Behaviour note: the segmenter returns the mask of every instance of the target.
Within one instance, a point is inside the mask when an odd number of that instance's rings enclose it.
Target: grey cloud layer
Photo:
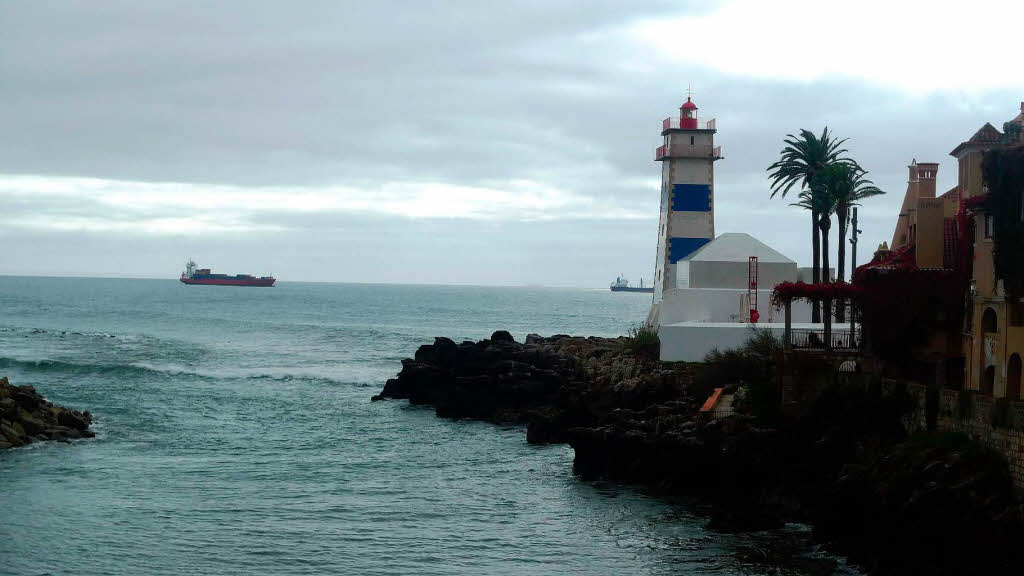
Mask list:
[[[1009,118],[1019,95],[995,92],[966,102],[954,95],[911,97],[839,78],[815,83],[765,82],[727,76],[706,67],[665,60],[620,35],[622,27],[635,19],[707,8],[705,3],[578,3],[385,2],[229,3],[184,2],[10,3],[0,4],[0,173],[95,177],[116,180],[232,185],[250,187],[343,185],[371,189],[384,182],[431,182],[498,187],[511,180],[527,180],[652,214],[649,223],[623,223],[616,233],[631,259],[602,266],[587,228],[576,222],[565,235],[557,226],[508,222],[506,232],[577,255],[549,268],[531,267],[526,283],[558,277],[554,283],[590,283],[620,271],[637,276],[652,266],[654,234],[639,231],[656,225],[658,167],[652,160],[661,118],[675,112],[687,84],[692,82],[703,114],[717,116],[726,159],[717,164],[718,231],[750,230],[796,259],[807,261],[803,214],[768,200],[764,169],[775,157],[785,133],[828,125],[851,140],[850,149],[890,194],[867,212],[865,230],[879,240],[886,238],[905,183],[904,165],[912,159],[940,161],[940,186],[956,183],[948,151],[985,121]],[[440,236],[467,240],[490,229],[468,221],[402,221],[373,228],[416,241],[468,255],[478,254],[467,242],[442,244]],[[278,222],[290,232],[277,240],[298,246],[301,232],[357,225],[342,214],[310,216],[253,212],[253,222]],[[102,215],[105,206],[91,201],[0,198],[7,214]],[[512,241],[498,256],[480,262],[480,277],[507,284],[520,277],[507,271],[528,256],[532,244]],[[354,238],[347,251],[359,251],[367,262],[380,259],[380,244]],[[369,279],[393,279],[373,265],[356,258],[344,262]],[[75,260],[50,254],[50,270],[69,268]],[[233,239],[231,258],[242,259],[248,248],[243,239]],[[0,263],[0,273],[23,271],[10,259]],[[110,219],[132,219],[131,210],[110,210]],[[610,224],[592,227],[594,234],[608,233]],[[313,266],[295,273],[311,279]],[[166,239],[166,253],[178,249]]]

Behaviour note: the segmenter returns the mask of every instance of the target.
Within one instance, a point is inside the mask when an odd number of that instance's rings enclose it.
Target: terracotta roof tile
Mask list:
[[[992,145],[999,145],[1002,141],[1002,133],[987,121],[969,140],[958,145],[950,154],[956,158],[960,151],[966,147],[973,145],[983,146]]]
[[[997,143],[1002,141],[1002,133],[988,122],[982,127],[968,140],[972,143]]]

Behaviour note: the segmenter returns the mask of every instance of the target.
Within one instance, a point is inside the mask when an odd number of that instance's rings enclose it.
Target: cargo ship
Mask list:
[[[272,287],[276,280],[273,276],[267,276],[257,277],[252,275],[238,274],[240,275],[213,274],[210,268],[198,269],[194,261],[189,260],[186,265],[186,269],[181,273],[180,281],[185,284],[194,285],[250,286],[259,287]]]
[[[613,292],[630,292],[653,293],[653,287],[644,287],[642,277],[641,279],[639,287],[630,286],[628,279],[621,275],[616,278],[616,280],[610,286],[610,290]]]

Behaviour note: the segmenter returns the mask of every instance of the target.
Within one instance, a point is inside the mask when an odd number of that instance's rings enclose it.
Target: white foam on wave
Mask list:
[[[358,376],[366,370],[344,370],[344,365],[333,369],[326,367],[310,367],[288,366],[255,367],[251,368],[235,367],[208,368],[169,363],[165,364],[156,364],[140,361],[130,363],[130,366],[173,376],[194,376],[210,379],[265,379],[277,381],[304,380],[315,380],[346,384],[363,384],[371,381]]]

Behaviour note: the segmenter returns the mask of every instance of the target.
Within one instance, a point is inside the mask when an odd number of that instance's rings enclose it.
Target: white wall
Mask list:
[[[740,346],[746,342],[753,334],[753,325],[741,323],[683,323],[671,325],[662,325],[659,330],[660,346],[660,360],[665,361],[673,361],[702,362],[706,354],[716,348],[723,350]],[[759,325],[759,329],[769,329],[777,336],[781,338],[784,332],[784,324]]]
[[[694,212],[672,211],[669,216],[669,229],[671,237],[707,238],[714,239],[714,219],[713,212]]]
[[[748,280],[748,262],[716,262],[700,260],[695,260],[690,263],[689,286],[693,288],[746,288]],[[781,282],[793,282],[796,278],[796,262],[760,262],[757,267],[757,279],[759,287],[771,289]]]
[[[741,323],[681,323],[661,326],[658,333],[661,341],[660,356],[661,361],[701,362],[706,354],[716,348],[723,350],[737,347],[745,343],[753,334],[754,325]],[[780,338],[784,335],[784,323],[773,323],[771,324],[757,324],[757,329],[767,329]],[[821,328],[822,324],[793,324],[793,329]],[[849,330],[849,324],[837,324],[833,326],[837,330]]]
[[[744,289],[717,289],[678,288],[665,291],[659,310],[659,324],[663,325],[684,322],[739,322],[741,296],[748,292]],[[774,309],[770,305],[771,288],[756,291],[761,322],[784,321],[783,311]],[[792,322],[811,322],[811,308],[808,302],[794,301],[792,305]]]

